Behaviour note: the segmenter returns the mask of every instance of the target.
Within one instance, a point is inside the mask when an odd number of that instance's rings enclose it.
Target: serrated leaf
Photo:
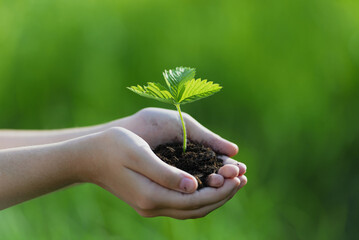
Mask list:
[[[142,96],[154,99],[162,102],[174,104],[175,105],[189,103],[211,95],[217,92],[222,88],[219,84],[215,84],[211,81],[204,80],[198,79],[194,79],[195,73],[195,69],[186,67],[177,67],[176,69],[166,70],[163,73],[168,88],[158,83],[149,82],[147,86],[143,86],[143,87],[139,85],[130,87],[129,89],[138,94]]]
[[[179,90],[178,103],[179,103],[183,104],[191,102],[210,96],[217,92],[221,90],[222,87],[218,84],[215,84],[211,81],[204,80],[198,79],[197,80],[193,79],[189,81],[188,81],[183,84]]]
[[[163,73],[164,78],[166,83],[172,94],[175,98],[178,94],[178,90],[179,86],[190,80],[194,79],[195,74],[195,70],[194,68],[182,67],[178,67],[175,69],[165,70]]]
[[[128,89],[142,96],[160,101],[166,103],[168,103],[173,104],[174,100],[170,92],[162,85],[158,83],[148,82],[148,85],[143,87],[139,85],[135,86],[128,87]]]
[[[210,81],[198,79],[194,79],[195,73],[195,69],[191,68],[177,67],[176,69],[166,70],[163,73],[168,89],[158,83],[149,82],[147,86],[140,86],[140,85],[129,87],[127,88],[140,95],[145,97],[154,99],[162,102],[169,103],[175,105],[179,113],[183,129],[183,152],[187,151],[186,150],[186,129],[184,121],[181,112],[180,105],[198,100],[209,96],[219,91],[222,87]]]

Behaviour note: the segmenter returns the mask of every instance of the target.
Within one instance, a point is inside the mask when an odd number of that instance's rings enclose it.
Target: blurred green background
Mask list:
[[[66,189],[19,205],[0,212],[0,239],[255,239],[357,239],[359,219],[359,106],[359,1],[351,0],[279,0],[269,1],[247,0],[191,0],[176,1],[156,0],[100,0],[0,0],[0,128],[27,129],[50,129],[92,125],[123,117],[149,106],[170,107],[138,96],[125,89],[129,85],[151,81],[162,81],[161,71],[178,66],[197,67],[197,76],[223,84],[223,91],[210,98],[184,106],[183,110],[189,113],[208,128],[239,145],[240,152],[236,159],[248,165],[248,185],[229,202],[203,219],[181,221],[165,218],[144,219],[127,205],[99,187],[87,184]]]

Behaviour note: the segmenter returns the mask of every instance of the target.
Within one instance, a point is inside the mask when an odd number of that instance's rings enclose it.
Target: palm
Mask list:
[[[128,127],[132,131],[141,137],[153,148],[161,144],[173,142],[181,142],[183,138],[181,123],[179,119],[178,112],[171,110],[156,108],[147,108],[140,111],[133,116]],[[237,146],[215,134],[200,124],[193,118],[187,114],[184,114],[184,119],[186,123],[186,127],[188,134],[188,139],[201,143],[210,147],[221,154],[229,156],[234,156],[238,150]]]
[[[153,148],[161,144],[178,141],[177,142],[182,141],[182,129],[178,114],[177,112],[169,110],[153,108],[148,108],[139,112],[135,115],[133,120],[131,124],[133,125],[132,131],[141,137]],[[186,129],[190,132],[190,129]]]
[[[130,122],[127,128],[145,140],[150,146],[153,149],[159,145],[174,142],[178,142],[182,141],[182,129],[178,114],[176,111],[157,108],[147,108],[140,111],[131,117]],[[227,157],[226,156],[233,156],[237,153],[238,149],[236,145],[226,140],[215,134],[201,125],[197,121],[187,114],[184,114],[184,119],[186,123],[186,127],[188,132],[188,139],[198,142],[210,147],[215,151],[224,155],[227,155],[221,157],[224,161],[225,166],[219,170],[219,174],[226,178],[232,178],[240,175],[241,180],[246,181],[242,175],[245,173],[246,169],[245,165]],[[210,186],[218,187],[222,184],[217,185],[209,181]],[[218,179],[218,175],[214,177]]]

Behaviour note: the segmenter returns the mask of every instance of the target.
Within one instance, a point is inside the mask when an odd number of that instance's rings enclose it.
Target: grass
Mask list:
[[[25,1],[0,1],[0,128],[33,129],[45,129],[84,126],[108,121],[131,114],[146,106],[167,107],[163,104],[139,98],[127,90],[126,86],[157,80],[160,71],[178,66],[197,66],[197,75],[220,83],[224,88],[217,96],[181,108],[210,129],[238,144],[241,152],[236,158],[248,165],[248,185],[231,201],[205,218],[196,220],[180,221],[165,218],[145,219],[139,216],[127,205],[98,187],[86,184],[53,193],[0,212],[0,239],[231,239],[354,239],[358,234],[358,174],[359,114],[357,105],[359,84],[359,4],[355,1],[217,1],[184,1],[177,3],[162,0],[146,1],[89,1],[49,0]]]

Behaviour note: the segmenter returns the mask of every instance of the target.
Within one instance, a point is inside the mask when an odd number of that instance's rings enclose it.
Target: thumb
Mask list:
[[[186,172],[175,167],[169,165],[162,161],[149,147],[145,147],[136,153],[136,161],[131,161],[128,167],[132,170],[137,172],[145,176],[152,181],[166,188],[178,191],[185,193],[192,193],[197,190],[198,185],[197,180],[193,176]]]
[[[189,118],[186,122],[188,129],[188,134],[190,139],[194,141],[198,142],[210,147],[215,151],[220,153],[231,157],[237,154],[238,152],[238,146],[235,144],[225,139],[214,133],[202,125],[193,118],[189,116]]]

